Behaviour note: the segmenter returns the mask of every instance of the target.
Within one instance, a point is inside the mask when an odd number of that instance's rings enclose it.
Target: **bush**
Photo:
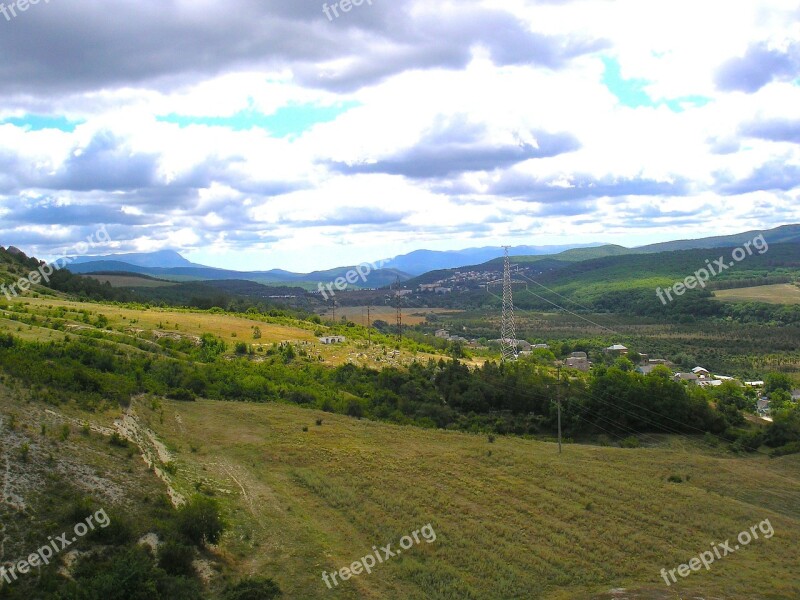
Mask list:
[[[206,544],[216,544],[227,527],[221,515],[219,505],[215,500],[202,496],[195,496],[179,509],[177,517],[178,530],[189,540],[197,546],[202,546]]]
[[[91,540],[105,545],[122,546],[126,545],[134,539],[133,529],[127,519],[121,515],[113,512],[107,516],[109,521],[107,527],[97,527],[88,534],[87,538]]]
[[[678,475],[673,474],[668,477],[667,481],[673,483],[682,483],[683,481],[682,477]]]
[[[79,561],[74,573],[75,581],[67,583],[63,590],[59,590],[58,598],[73,600],[91,600],[95,599],[112,600],[196,600],[203,596],[198,582],[181,577],[171,577],[155,565],[147,549],[140,546],[100,556],[93,555]]]
[[[639,448],[641,444],[639,440],[636,436],[630,436],[620,441],[620,447],[625,448]]]
[[[764,442],[764,434],[760,431],[748,431],[740,434],[730,447],[735,452],[742,452],[740,451],[752,452],[756,451]]]
[[[195,548],[175,541],[168,541],[161,545],[158,551],[158,566],[170,575],[190,577],[196,576],[196,572],[192,563],[195,555]]]
[[[280,597],[282,593],[277,583],[270,578],[249,578],[241,581],[234,585],[230,585],[225,591],[223,595],[223,600],[269,600]]]
[[[770,453],[770,457],[779,457],[788,455],[793,454],[800,453],[800,442],[794,442],[778,448],[773,449]]]
[[[196,400],[195,394],[191,391],[187,389],[183,388],[179,388],[168,391],[166,398],[170,399],[180,401],[192,402]]]
[[[109,443],[114,446],[122,448],[128,448],[128,441],[116,432],[114,432],[111,436]]]

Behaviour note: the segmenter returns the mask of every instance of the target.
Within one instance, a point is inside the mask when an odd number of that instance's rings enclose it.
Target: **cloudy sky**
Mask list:
[[[723,0],[457,0],[365,0],[358,6],[313,0],[43,0],[21,12],[15,1],[0,2],[0,145],[0,245],[13,244],[41,257],[55,257],[105,224],[114,243],[97,253],[176,249],[197,262],[234,269],[283,268],[304,271],[388,257],[420,248],[446,249],[505,244],[558,244],[602,241],[629,245],[730,233],[800,221],[800,0]]]

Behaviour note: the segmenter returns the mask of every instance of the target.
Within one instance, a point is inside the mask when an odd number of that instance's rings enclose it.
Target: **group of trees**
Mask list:
[[[195,361],[128,352],[101,340],[84,339],[45,343],[24,342],[12,337],[12,345],[0,344],[0,363],[7,372],[30,383],[35,393],[52,402],[73,399],[85,408],[94,409],[110,398],[124,404],[133,394],[148,393],[185,400],[201,397],[234,401],[285,401],[343,414],[432,427],[530,434],[550,434],[556,430],[555,399],[562,399],[562,421],[568,435],[578,436],[604,432],[621,436],[645,432],[711,433],[736,438],[745,421],[742,413],[755,410],[755,398],[731,382],[711,391],[676,383],[668,369],[659,367],[647,376],[636,373],[625,358],[612,365],[598,365],[589,376],[569,376],[557,381],[554,370],[532,358],[504,364],[489,362],[475,370],[455,359],[414,363],[407,369],[390,367],[380,370],[347,364],[331,370],[285,344],[267,352],[261,361],[218,359],[225,344],[212,336],[203,336],[201,345],[193,348]],[[767,385],[775,401],[783,402],[791,381],[775,375]],[[793,431],[791,419],[781,435],[763,439],[784,440]]]

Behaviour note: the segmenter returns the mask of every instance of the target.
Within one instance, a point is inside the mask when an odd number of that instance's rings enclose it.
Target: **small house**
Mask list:
[[[604,352],[610,354],[615,354],[620,356],[624,356],[628,354],[629,349],[623,345],[616,344],[604,349]]]

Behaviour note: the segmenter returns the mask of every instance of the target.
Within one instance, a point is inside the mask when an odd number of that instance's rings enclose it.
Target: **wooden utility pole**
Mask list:
[[[562,452],[562,440],[561,417],[561,395],[560,391],[561,383],[560,375],[561,369],[560,363],[557,368],[557,380],[556,393],[557,397],[558,417],[558,444],[559,454],[563,453]]]
[[[368,343],[368,347],[371,346],[371,318],[370,320],[371,314],[370,316],[371,307],[372,306],[368,305],[367,310],[367,323]]]

